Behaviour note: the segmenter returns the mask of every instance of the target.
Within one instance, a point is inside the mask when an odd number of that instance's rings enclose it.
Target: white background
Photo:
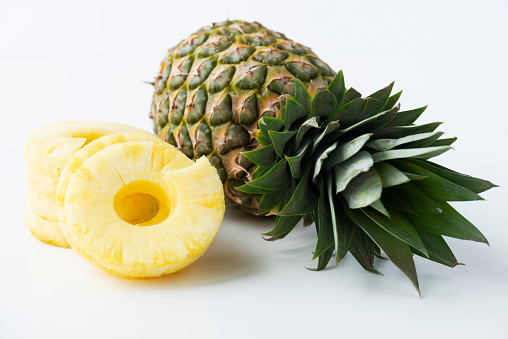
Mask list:
[[[2,217],[0,239],[0,338],[8,338],[184,338],[331,338],[508,338],[508,224],[507,220],[508,56],[508,1],[431,1],[196,1],[8,1],[0,0],[0,152]],[[204,25],[227,18],[256,21],[310,47],[336,70],[344,69],[347,83],[367,95],[396,79],[396,90],[404,89],[402,109],[430,105],[420,122],[445,121],[440,130],[458,138],[453,150],[438,158],[438,162],[453,169],[488,179],[501,186],[483,194],[487,201],[455,204],[460,211],[484,232],[491,245],[449,240],[458,260],[467,264],[451,269],[416,257],[423,296],[421,300],[409,281],[390,262],[376,262],[384,277],[365,272],[349,254],[340,266],[315,273],[303,268],[317,265],[310,261],[315,242],[315,230],[299,228],[286,239],[273,243],[263,241],[260,234],[271,229],[273,219],[251,217],[229,208],[215,241],[204,257],[180,274],[149,281],[120,280],[90,266],[72,251],[46,245],[33,238],[22,224],[25,206],[22,146],[25,133],[32,128],[64,120],[111,120],[151,129],[148,117],[152,87],[143,83],[155,76],[166,50]]]

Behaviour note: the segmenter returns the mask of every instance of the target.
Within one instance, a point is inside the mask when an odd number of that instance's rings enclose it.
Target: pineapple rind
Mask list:
[[[150,112],[155,133],[194,160],[205,154],[217,169],[223,181],[227,204],[240,206],[249,213],[258,214],[260,196],[237,191],[236,187],[252,180],[256,166],[240,153],[259,147],[256,137],[258,130],[258,120],[263,116],[278,117],[278,107],[281,95],[294,95],[294,79],[299,79],[309,86],[327,86],[335,73],[331,68],[314,54],[311,49],[289,39],[282,34],[269,29],[256,22],[251,23],[237,20],[229,20],[204,27],[168,50],[161,63],[154,85],[155,89]]]
[[[25,225],[28,230],[32,233],[32,235],[41,241],[51,245],[66,248],[70,248],[70,246],[61,232],[58,222],[46,219],[35,214],[28,209],[25,214]]]
[[[129,142],[111,146],[98,152],[83,162],[70,181],[64,200],[65,223],[61,223],[62,229],[73,249],[93,265],[117,276],[125,278],[147,278],[168,274],[182,269],[200,257],[212,242],[224,214],[224,197],[220,180],[215,169],[203,158],[194,163],[170,145],[150,142]],[[166,220],[151,226],[141,226],[133,225],[121,219],[116,213],[113,202],[116,194],[123,187],[137,181],[148,181],[161,186],[168,193],[168,199],[173,207]],[[201,188],[197,193],[188,193],[190,183]],[[214,201],[207,208],[203,196]]]

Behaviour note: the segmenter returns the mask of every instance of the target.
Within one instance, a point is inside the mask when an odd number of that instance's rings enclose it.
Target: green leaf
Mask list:
[[[369,171],[361,173],[361,174],[353,178],[341,194],[345,199],[348,205],[351,209],[355,209],[365,207],[377,200],[380,199],[382,191],[382,182],[377,172],[374,168],[370,168]]]
[[[318,263],[317,268],[307,268],[308,270],[315,271],[319,271],[325,268],[328,264],[330,260],[333,255],[333,251],[334,249],[335,248],[331,247],[329,249],[325,251],[322,255],[320,255],[318,259]]]
[[[407,161],[422,168],[435,174],[447,180],[472,191],[476,193],[481,193],[487,190],[497,186],[490,182],[486,180],[481,179],[457,172],[437,164],[424,160],[412,159]]]
[[[311,212],[315,209],[318,199],[318,195],[312,187],[310,180],[309,182],[310,171],[307,171],[300,180],[293,195],[289,201],[284,207],[283,209],[276,214],[280,216],[301,215],[307,214]]]
[[[429,137],[418,140],[404,144],[404,148],[421,148],[426,147],[433,146],[433,143],[438,139],[445,133],[442,132],[436,132],[429,136]]]
[[[393,88],[394,84],[394,82],[393,82],[388,85],[380,90],[370,95],[368,95],[368,97],[377,99],[378,103],[377,104],[377,108],[376,113],[386,109],[385,108],[386,102],[389,100],[391,92]]]
[[[345,94],[344,97],[342,104],[345,105],[350,102],[354,100],[354,99],[361,98],[361,94],[353,88],[352,87],[348,89]]]
[[[370,238],[368,238],[360,228],[356,226],[353,233],[352,240],[350,244],[350,251],[363,268],[369,272],[377,274],[382,275],[380,272],[375,269],[373,265],[374,261],[374,257],[375,253],[374,244]]]
[[[384,189],[382,195],[382,200],[385,205],[390,208],[409,213],[416,214],[416,213],[412,207],[398,192],[391,189]]]
[[[397,106],[387,111],[382,112],[372,116],[366,119],[362,126],[355,130],[356,133],[362,133],[363,131],[368,132],[373,132],[377,130],[381,129],[387,125],[396,115],[399,109],[400,109],[400,105]]]
[[[280,206],[281,202],[283,199],[285,194],[284,190],[278,190],[280,191],[271,192],[263,194],[259,204],[259,212],[260,214],[264,214],[269,212],[275,209]]]
[[[403,171],[400,171],[406,176],[413,181],[423,180],[428,178],[428,176],[424,176],[418,175],[411,173]],[[408,160],[413,160],[411,159],[405,159]]]
[[[365,208],[360,210],[367,216],[386,231],[405,243],[425,254],[428,254],[426,249],[416,230],[406,218],[400,213],[394,210],[389,211],[391,217],[389,218],[372,209]]]
[[[326,179],[326,189],[327,195],[331,216],[336,256],[335,264],[337,265],[340,261],[347,253],[349,249],[352,235],[354,228],[354,224],[346,217],[341,204],[335,205],[334,200],[336,197],[333,190],[333,184],[331,176],[329,174]]]
[[[285,216],[283,217],[276,217],[276,224],[274,228],[269,232],[262,234],[265,236],[269,236],[270,238],[264,240],[272,241],[284,238],[287,235],[295,228],[298,223],[302,218],[302,216]]]
[[[452,137],[454,138],[449,138],[441,139],[434,141],[431,146],[449,146],[453,144],[457,139],[457,137]]]
[[[393,95],[392,96],[391,95],[383,108],[385,110],[389,110],[394,107],[397,103],[402,93],[402,90]]]
[[[307,113],[304,107],[295,100],[291,98],[288,98],[286,102],[286,113],[284,117],[284,121],[286,129],[289,130],[291,126],[294,122],[307,116]]]
[[[360,115],[366,107],[369,99],[357,98],[342,106],[329,117],[329,121],[340,121],[341,125],[348,126],[353,124],[357,122],[356,117]]]
[[[251,181],[247,185],[249,186],[264,189],[270,191],[275,191],[282,190],[290,184],[289,175],[287,168],[287,160],[284,158],[279,161],[275,166],[268,171],[262,175]]]
[[[388,187],[396,186],[410,181],[411,179],[402,172],[395,167],[391,165],[386,162],[381,162],[374,165],[374,167],[378,172],[381,178],[383,188]]]
[[[406,158],[428,158],[437,156],[451,149],[451,147],[447,146],[439,146],[437,147],[416,148],[410,149],[399,149],[377,152],[372,154],[372,157],[375,163],[388,160]]]
[[[317,117],[312,117],[304,122],[300,127],[296,135],[294,149],[295,149],[299,148],[305,134],[312,128],[319,128],[319,118]]]
[[[380,90],[366,97],[376,99],[369,101],[367,106],[358,118],[362,120],[370,117],[382,112],[385,105],[388,100],[394,84],[393,82],[381,90]]]
[[[372,139],[380,139],[384,138],[391,139],[396,139],[404,137],[410,135],[422,133],[433,132],[443,122],[434,122],[428,124],[422,125],[400,126],[391,127],[388,125],[381,129],[375,131]]]
[[[413,163],[405,160],[393,161],[395,166],[405,171],[428,177],[427,179],[414,183],[430,197],[435,200],[444,201],[465,201],[482,200],[484,199],[474,192],[470,190],[445,179],[440,176]]]
[[[336,165],[333,168],[334,177],[336,185],[336,192],[337,194],[345,190],[351,180],[361,173],[369,170],[373,165],[373,161],[371,155],[365,151],[361,151],[342,163]]]
[[[306,87],[305,86],[299,79],[295,78],[294,80],[295,88],[295,94],[294,98],[305,110],[305,111],[310,113],[311,109],[311,98],[309,93]]]
[[[241,192],[249,194],[263,194],[271,192],[270,190],[258,188],[250,186],[247,184],[241,186],[235,187],[235,189]]]
[[[339,108],[341,104],[346,90],[345,87],[345,83],[344,79],[343,72],[341,69],[335,76],[331,83],[329,84],[328,89],[335,97],[337,101],[337,105]]]
[[[488,244],[488,242],[484,235],[471,223],[446,202],[439,203],[442,210],[442,214],[425,214],[417,216],[411,215],[406,215],[415,228],[430,233],[442,235],[460,239],[481,242]]]
[[[273,145],[276,153],[280,158],[284,158],[284,150],[286,145],[289,141],[296,133],[297,132],[291,131],[286,131],[282,132],[274,131],[269,131],[269,135]]]
[[[414,123],[425,110],[426,110],[427,106],[407,111],[402,111],[397,114],[397,115],[388,126],[408,126]]]
[[[412,182],[408,182],[408,183],[394,187],[392,189],[409,204],[414,212],[418,214],[426,213],[437,214],[441,213],[441,206],[426,194]]]
[[[377,258],[384,260],[388,260],[389,259],[381,255],[381,250],[375,243],[374,245],[374,253]]]
[[[318,232],[318,238],[316,246],[312,260],[313,260],[323,254],[328,249],[333,246],[334,242],[333,225],[326,192],[324,191],[320,194],[317,206],[317,211],[318,221],[316,224]]]
[[[302,165],[301,163],[311,143],[309,139],[300,149],[296,151],[296,155],[291,157],[285,156],[286,160],[287,160],[290,167],[291,173],[294,178],[299,179],[302,177],[304,171],[302,169]]]
[[[346,211],[352,220],[365,231],[368,235],[386,254],[389,258],[411,281],[418,292],[420,294],[419,286],[416,269],[414,264],[413,257],[409,246],[400,240],[394,237],[389,233],[383,229],[359,210],[353,210],[347,209]]]
[[[382,214],[389,218],[390,218],[390,214],[382,202],[380,198],[369,205],[371,207]]]
[[[313,151],[315,151],[318,146],[323,139],[329,134],[333,132],[338,130],[340,128],[340,124],[336,121],[335,121],[326,125],[325,129],[320,133],[316,135],[314,135],[312,139],[313,143]]]
[[[271,140],[266,138],[260,130],[259,129],[256,133],[256,139],[259,143],[262,146],[266,146],[271,144]]]
[[[275,161],[268,166],[258,166],[254,171],[252,175],[252,176],[254,179],[259,177],[266,173],[267,172],[274,166],[276,165],[276,161]]]
[[[330,153],[327,159],[324,163],[323,167],[326,171],[330,169],[338,164],[343,162],[359,152],[360,150],[369,139],[372,134],[365,134],[350,141],[340,144],[334,151]]]
[[[393,118],[398,108],[391,109],[393,110],[382,112],[370,117],[344,129],[342,129],[336,133],[337,137],[353,131],[358,134],[361,134],[362,132],[366,132],[370,133],[376,131],[380,127],[381,127]]]
[[[273,164],[276,160],[275,155],[275,150],[272,144],[266,146],[249,151],[242,152],[243,155],[255,164],[259,166],[269,166]]]
[[[418,230],[417,231],[425,246],[428,252],[428,257],[419,251],[415,249],[411,249],[414,253],[425,258],[427,258],[433,261],[450,267],[454,267],[459,264],[453,253],[442,236]]]
[[[267,140],[271,140],[269,135],[269,131],[279,131],[284,125],[284,121],[280,119],[271,117],[263,117],[259,120],[258,125],[259,129],[261,133],[265,138]]]
[[[367,143],[366,146],[378,151],[384,151],[389,150],[398,146],[402,145],[406,146],[403,148],[409,148],[407,144],[420,140],[426,140],[432,137],[436,136],[437,139],[443,132],[431,132],[429,133],[425,133],[415,134],[404,137],[397,139],[379,139],[373,140]]]
[[[335,109],[337,104],[337,100],[333,94],[326,88],[319,88],[312,99],[312,107],[311,116],[317,116],[321,117],[325,119],[329,117]]]
[[[333,220],[335,220],[334,225],[336,236],[335,244],[336,254],[336,265],[343,259],[349,250],[353,234],[354,228],[356,227],[353,221],[349,219],[341,204],[334,195],[329,193],[330,204]]]
[[[319,175],[324,161],[328,156],[337,146],[337,142],[335,142],[318,154],[315,155],[316,163],[315,161],[314,167],[314,171],[312,181],[315,182],[318,176]]]

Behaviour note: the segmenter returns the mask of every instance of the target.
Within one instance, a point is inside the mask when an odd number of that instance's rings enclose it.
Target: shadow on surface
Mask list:
[[[237,207],[227,206],[225,214],[229,223],[233,223],[235,226],[242,227],[248,227],[258,229],[260,233],[270,230],[274,227],[275,223],[275,216],[257,216],[249,214],[245,212],[241,209]]]
[[[214,284],[237,279],[253,274],[261,269],[262,263],[254,252],[242,244],[242,240],[235,228],[242,225],[231,225],[231,221],[236,224],[236,221],[241,220],[242,216],[231,217],[228,213],[228,222],[224,222],[210,247],[203,256],[194,263],[180,271],[161,278],[141,280],[124,280],[126,284],[133,286],[176,287],[194,287]],[[248,218],[246,225],[252,225],[254,220],[263,218],[248,215],[237,208],[237,211]],[[262,224],[261,219],[259,224]]]

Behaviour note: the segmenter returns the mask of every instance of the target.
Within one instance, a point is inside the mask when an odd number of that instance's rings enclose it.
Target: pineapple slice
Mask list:
[[[57,199],[45,196],[30,189],[27,189],[26,196],[27,206],[30,211],[34,214],[45,219],[52,221],[57,222],[56,205],[56,200]]]
[[[76,122],[63,122],[51,125],[47,125],[29,132],[26,138],[23,152],[26,163],[26,179],[29,188],[33,191],[49,197],[56,197],[56,190],[60,175],[68,160],[81,148],[99,137],[116,133],[125,133],[129,132],[142,134],[149,138],[155,138],[151,133],[126,125],[110,122],[78,121]]]
[[[145,134],[133,133],[119,133],[117,134],[112,134],[101,137],[84,146],[82,149],[78,150],[68,162],[62,171],[59,182],[57,186],[56,197],[57,215],[59,212],[61,216],[57,216],[57,220],[61,219],[65,220],[63,205],[68,185],[74,174],[83,163],[86,160],[96,153],[112,145],[126,142],[137,141],[150,141],[162,143],[164,142],[153,135],[146,136]]]
[[[89,122],[64,122],[52,125],[48,125],[32,131],[26,136],[24,148],[24,156],[26,163],[25,175],[27,183],[27,205],[32,213],[49,221],[57,221],[56,208],[56,191],[62,171],[70,158],[85,145],[102,136],[110,135],[114,133],[124,133],[130,136],[124,140],[158,140],[155,136],[145,131],[129,126],[116,123],[91,121]],[[48,231],[40,240],[54,245],[60,243],[63,236],[58,227]],[[57,238],[53,239],[46,237],[51,234],[57,234]],[[31,232],[36,236],[42,232]],[[44,225],[48,223],[38,222],[38,225]]]
[[[91,264],[114,275],[124,278],[146,278],[164,275],[180,270],[198,259],[210,245],[222,220],[225,208],[222,184],[215,168],[203,157],[194,163],[172,146],[164,143],[142,141],[115,144],[94,153],[77,168],[68,165],[64,171],[75,172],[68,184],[62,202],[63,181],[59,184],[58,205],[58,215],[61,229],[74,250]]]
[[[38,239],[48,244],[54,245],[59,247],[70,248],[69,244],[66,240],[62,233],[58,222],[46,219],[35,214],[28,209],[25,214],[25,225],[30,232]]]

